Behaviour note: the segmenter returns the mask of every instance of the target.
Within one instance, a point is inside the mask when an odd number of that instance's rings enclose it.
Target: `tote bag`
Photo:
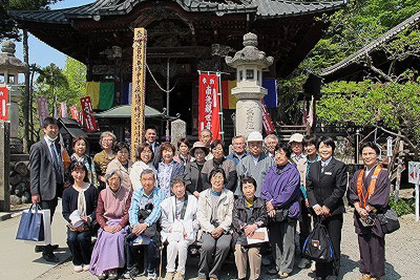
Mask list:
[[[313,230],[310,234],[305,241],[302,251],[303,256],[309,259],[314,260],[318,262],[332,262],[334,259],[334,252],[331,240],[328,234],[326,227],[319,222],[315,226]]]
[[[43,213],[40,208],[38,204],[32,204],[28,211],[24,211],[22,214],[17,233],[16,239],[35,241],[43,241],[45,237],[44,234],[44,226]]]

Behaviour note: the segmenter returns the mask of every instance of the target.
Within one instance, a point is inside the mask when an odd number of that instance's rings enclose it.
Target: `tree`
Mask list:
[[[69,104],[80,104],[80,98],[85,95],[86,79],[86,66],[82,63],[72,58],[67,56],[63,70],[63,74],[66,78],[68,82],[68,91],[59,94],[59,99],[67,100]]]

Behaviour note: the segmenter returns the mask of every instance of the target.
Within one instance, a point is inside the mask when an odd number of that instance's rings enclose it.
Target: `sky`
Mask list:
[[[62,68],[64,67],[66,56],[59,51],[51,47],[39,40],[31,34],[29,36],[29,60],[30,64],[36,63],[38,66],[44,67],[49,65],[53,63]],[[64,0],[54,5],[50,6],[52,10],[67,8],[84,5],[90,3],[95,2],[95,0]],[[15,55],[22,60],[23,60],[22,42],[16,42],[16,51]]]

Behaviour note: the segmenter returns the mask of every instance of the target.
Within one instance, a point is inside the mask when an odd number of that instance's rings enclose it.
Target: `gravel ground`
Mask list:
[[[415,215],[406,215],[400,219],[401,229],[394,233],[386,236],[386,276],[382,279],[389,280],[401,279],[408,280],[416,280],[420,279],[418,269],[420,265],[420,223],[415,222]],[[341,259],[341,271],[339,279],[348,280],[360,279],[360,274],[358,270],[359,264],[359,256],[357,240],[353,225],[353,213],[351,209],[344,215],[344,222],[341,248],[342,252]],[[54,279],[67,280],[93,280],[97,278],[87,272],[79,273],[74,272],[71,262],[66,262],[52,269],[46,273],[36,278],[39,280],[50,280]],[[232,256],[225,264],[223,268],[223,273],[220,278],[223,279],[236,279],[236,269]],[[197,275],[197,268],[198,258],[188,258],[186,279],[194,279]],[[314,274],[310,273],[309,269],[300,270],[296,268],[293,273],[288,279],[300,280],[313,279]],[[277,279],[278,277],[266,275],[267,267],[263,267],[263,273],[262,280]],[[137,277],[138,280],[145,280],[147,277]]]

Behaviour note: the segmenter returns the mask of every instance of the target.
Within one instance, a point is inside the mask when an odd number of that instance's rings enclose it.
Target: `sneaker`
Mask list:
[[[167,272],[165,276],[164,280],[173,280],[174,276],[175,276],[176,272]]]
[[[183,280],[185,279],[185,275],[180,272],[181,271],[177,271],[174,276],[173,279],[174,280]]]
[[[279,278],[282,279],[289,277],[289,273],[283,272],[279,272]]]
[[[122,276],[123,279],[134,279],[139,273],[139,271],[137,267],[133,267],[133,268],[126,270],[126,271]]]
[[[156,272],[149,272],[147,273],[148,277],[149,280],[153,280],[157,279],[157,275]]]
[[[83,269],[82,265],[74,265],[74,271],[78,273],[83,271]]]
[[[83,267],[83,271],[85,272],[89,271],[90,267],[90,265],[88,264],[84,264]]]
[[[300,259],[300,260],[298,264],[298,268],[300,269],[304,269],[310,267],[311,263],[311,261],[307,259],[304,258]]]
[[[118,273],[116,269],[112,269],[108,271],[108,279],[111,280],[117,280],[118,278]]]
[[[102,272],[99,276],[98,274],[98,279],[100,280],[104,280],[107,279],[108,275],[108,273],[109,272],[106,271]]]

